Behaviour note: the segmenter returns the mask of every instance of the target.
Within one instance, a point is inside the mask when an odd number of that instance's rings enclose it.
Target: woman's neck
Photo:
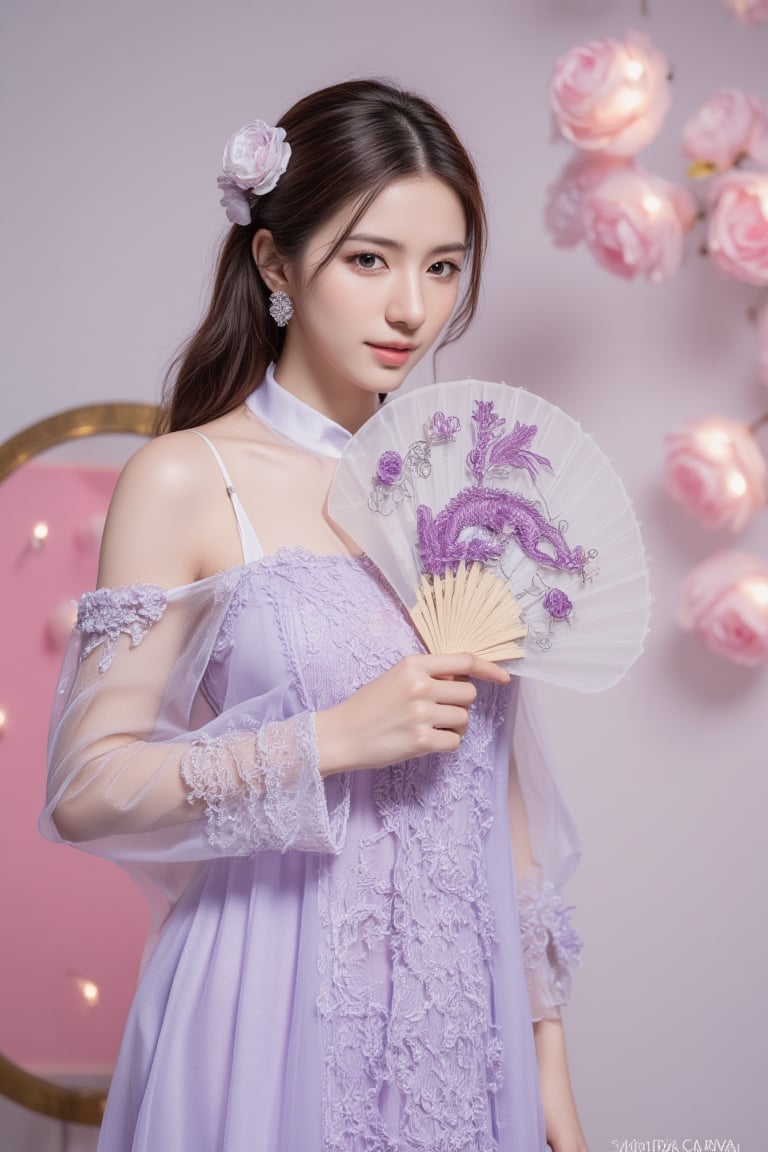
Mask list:
[[[342,377],[329,366],[325,368],[321,365],[305,363],[300,355],[291,353],[290,348],[286,347],[275,365],[274,376],[280,387],[291,393],[304,403],[317,410],[353,434],[378,410],[380,404],[378,392],[371,392]]]

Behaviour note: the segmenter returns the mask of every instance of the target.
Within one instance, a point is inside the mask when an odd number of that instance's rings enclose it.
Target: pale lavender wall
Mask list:
[[[547,692],[568,791],[585,840],[585,860],[570,890],[587,947],[567,1021],[573,1076],[592,1152],[624,1140],[732,1138],[745,1151],[765,1147],[764,1055],[766,943],[764,881],[765,764],[760,745],[767,678],[721,663],[675,631],[672,620],[677,588],[686,569],[724,539],[704,534],[667,506],[660,492],[661,437],[681,421],[714,411],[752,418],[766,401],[755,380],[755,343],[742,314],[753,292],[720,280],[694,255],[681,276],[659,289],[626,285],[596,269],[584,253],[555,251],[540,223],[544,191],[568,153],[550,145],[545,95],[551,64],[571,43],[642,26],[639,0],[382,0],[271,1],[134,0],[129,4],[90,0],[5,0],[2,16],[4,211],[2,218],[3,437],[59,407],[109,398],[154,399],[168,356],[198,315],[223,221],[214,183],[226,136],[249,117],[275,118],[298,94],[347,76],[385,74],[422,89],[446,109],[479,161],[491,208],[492,244],[482,314],[462,346],[443,356],[440,375],[506,379],[544,393],[576,415],[617,463],[637,504],[653,560],[655,619],[646,657],[621,687],[598,699]],[[644,159],[669,178],[682,174],[678,134],[686,117],[715,87],[729,82],[768,92],[768,27],[748,33],[725,15],[720,0],[651,0],[651,34],[676,67],[675,102],[662,135]],[[764,516],[740,542],[765,553],[768,543]]]

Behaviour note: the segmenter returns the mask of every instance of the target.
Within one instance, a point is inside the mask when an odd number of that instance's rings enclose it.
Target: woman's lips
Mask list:
[[[413,346],[381,345],[370,343],[368,345],[372,350],[379,362],[391,366],[402,366],[407,360],[413,350]]]

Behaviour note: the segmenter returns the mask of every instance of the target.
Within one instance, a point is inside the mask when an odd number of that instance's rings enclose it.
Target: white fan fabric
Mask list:
[[[600,691],[619,681],[641,652],[649,623],[651,602],[646,557],[639,524],[624,485],[606,456],[577,422],[553,404],[521,388],[495,382],[464,380],[425,386],[388,402],[352,437],[339,461],[329,494],[328,513],[372,559],[410,610],[416,602],[415,590],[427,566],[419,546],[418,508],[422,506],[422,545],[426,525],[434,528],[453,557],[495,543],[500,555],[488,561],[519,602],[528,631],[523,659],[505,662],[510,672],[586,692]],[[505,511],[503,529],[480,514],[474,517],[473,508],[494,503]]]

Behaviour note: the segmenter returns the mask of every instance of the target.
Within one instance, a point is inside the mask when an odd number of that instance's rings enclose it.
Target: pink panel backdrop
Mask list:
[[[49,621],[64,615],[67,600],[94,586],[99,547],[90,530],[93,519],[105,513],[117,475],[112,469],[32,463],[0,485],[0,521],[3,537],[2,590],[2,644],[0,648],[0,707],[8,717],[0,743],[0,762],[6,797],[0,808],[0,920],[3,942],[0,952],[0,985],[3,1006],[0,1027],[0,1050],[26,1067],[46,1071],[98,1071],[111,1068],[137,974],[147,921],[143,901],[127,878],[113,864],[42,840],[36,825],[44,797],[47,721],[63,650],[49,634]],[[37,522],[47,523],[50,533],[42,548],[32,546],[32,529]],[[90,981],[98,987],[98,1003],[88,1004],[81,981]]]

